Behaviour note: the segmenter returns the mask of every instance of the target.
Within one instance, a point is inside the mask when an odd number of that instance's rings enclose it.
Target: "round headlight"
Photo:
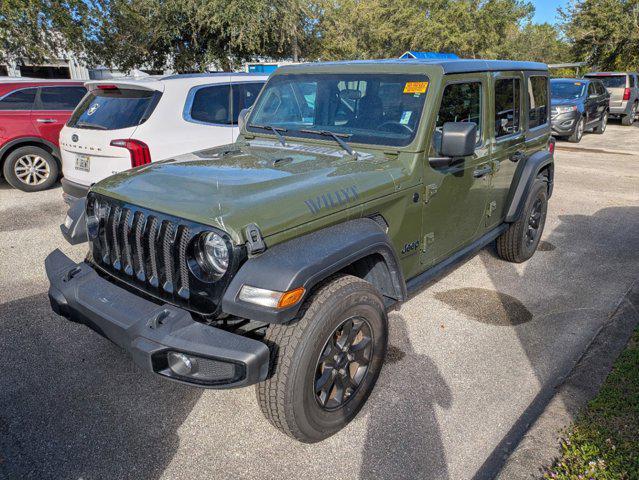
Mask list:
[[[200,264],[209,274],[216,275],[223,275],[229,267],[229,249],[224,239],[219,235],[213,232],[211,232],[204,235],[201,242],[199,252]]]

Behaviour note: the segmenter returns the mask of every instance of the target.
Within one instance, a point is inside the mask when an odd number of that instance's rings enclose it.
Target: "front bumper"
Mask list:
[[[569,136],[573,134],[575,130],[578,120],[581,116],[579,112],[575,111],[574,112],[570,112],[558,114],[551,118],[551,130],[553,135],[558,136]]]
[[[84,262],[76,264],[59,250],[55,250],[45,260],[46,272],[50,282],[49,299],[54,312],[72,321],[84,324],[130,353],[134,362],[144,369],[176,381],[207,388],[229,388],[251,385],[267,378],[269,367],[269,348],[262,342],[194,321],[188,311],[166,304],[160,305],[138,296],[100,277],[90,265]],[[214,382],[177,374],[168,365],[168,352],[182,353],[200,358],[207,372],[213,372]]]

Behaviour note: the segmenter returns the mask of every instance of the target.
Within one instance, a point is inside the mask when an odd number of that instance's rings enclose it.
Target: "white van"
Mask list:
[[[238,134],[237,121],[240,111],[252,105],[269,76],[243,73],[219,73],[215,74],[192,74],[136,79],[115,79],[86,82],[88,93],[78,105],[60,135],[60,145],[63,175],[62,183],[64,199],[69,203],[85,195],[92,184],[116,173],[152,162],[183,154],[233,142]]]

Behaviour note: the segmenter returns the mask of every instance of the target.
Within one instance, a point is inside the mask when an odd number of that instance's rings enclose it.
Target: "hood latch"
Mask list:
[[[266,250],[266,246],[265,244],[258,226],[252,223],[246,226],[244,231],[247,241],[246,243],[248,252],[251,256],[262,252]]]

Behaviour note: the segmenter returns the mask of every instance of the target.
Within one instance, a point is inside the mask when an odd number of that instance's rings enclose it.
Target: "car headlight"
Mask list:
[[[559,114],[566,113],[577,110],[577,106],[572,105],[570,106],[558,106],[554,107],[555,112]]]
[[[201,237],[199,247],[196,254],[197,260],[201,267],[209,274],[213,276],[221,276],[228,270],[230,254],[228,246],[225,240],[219,234],[212,232],[205,234]]]

